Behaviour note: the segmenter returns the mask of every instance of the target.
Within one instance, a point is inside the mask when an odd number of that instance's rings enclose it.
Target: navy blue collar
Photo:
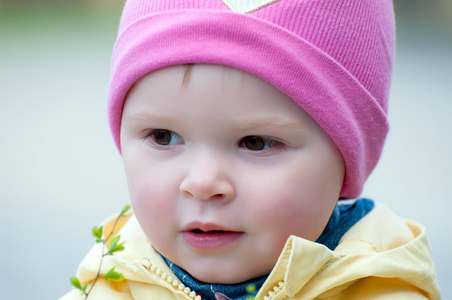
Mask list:
[[[268,275],[252,280],[236,284],[212,284],[199,281],[195,279],[185,271],[166,258],[162,256],[165,261],[171,269],[182,282],[186,286],[201,296],[203,300],[231,299],[238,300],[244,300],[249,297],[255,297],[258,291],[266,280]],[[253,292],[249,293],[249,288],[252,287]],[[222,294],[220,296],[216,293]]]
[[[341,200],[337,203],[329,222],[320,237],[316,241],[316,242],[324,245],[333,251],[337,246],[343,235],[354,225],[371,211],[375,206],[374,201],[364,198],[353,200]]]

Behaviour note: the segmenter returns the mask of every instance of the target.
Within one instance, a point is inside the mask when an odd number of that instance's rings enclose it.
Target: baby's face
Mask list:
[[[235,69],[210,65],[193,65],[189,71],[186,66],[171,67],[153,72],[137,82],[128,95],[123,112],[121,132],[121,147],[133,208],[139,223],[157,251],[201,281],[215,283],[237,283],[268,274],[274,265],[288,237],[293,234],[312,241],[319,237],[327,223],[340,193],[344,174],[342,157],[334,144],[318,125],[293,101],[274,87],[259,78]]]

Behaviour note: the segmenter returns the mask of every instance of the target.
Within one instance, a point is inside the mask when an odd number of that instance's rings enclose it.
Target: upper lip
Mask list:
[[[237,231],[230,228],[220,225],[213,223],[207,223],[196,221],[195,222],[191,222],[185,226],[183,227],[182,231],[187,231],[200,230],[204,232],[215,231]]]

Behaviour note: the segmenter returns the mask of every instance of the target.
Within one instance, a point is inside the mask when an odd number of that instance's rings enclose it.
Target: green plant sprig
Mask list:
[[[88,282],[82,285],[77,277],[71,277],[70,281],[73,286],[81,291],[84,296],[85,294],[85,300],[87,299],[91,291],[99,278],[103,278],[107,280],[112,280],[116,282],[121,282],[124,278],[123,274],[116,272],[114,267],[107,272],[103,275],[100,275],[103,259],[105,256],[112,255],[116,252],[124,250],[124,242],[119,243],[120,239],[120,235],[115,236],[111,240],[109,246],[107,250],[106,244],[107,240],[111,238],[120,218],[125,217],[125,213],[130,209],[130,205],[126,205],[122,210],[116,219],[112,229],[108,236],[102,239],[103,233],[103,226],[96,227],[96,226],[92,228],[92,234],[96,239],[96,243],[102,243],[102,254],[98,269],[97,274],[92,284],[88,290]]]

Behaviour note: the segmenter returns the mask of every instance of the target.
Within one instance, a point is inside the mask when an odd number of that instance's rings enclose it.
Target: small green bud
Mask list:
[[[72,285],[76,288],[82,290],[82,287],[80,281],[75,277],[71,277],[70,280]]]
[[[70,280],[72,285],[76,288],[82,291],[84,295],[85,293],[86,295],[86,290],[88,285],[87,283],[82,286],[81,285],[80,281],[75,277],[71,277]]]
[[[117,237],[112,238],[112,239],[110,242],[109,248],[107,254],[107,255],[111,255],[115,252],[124,250],[124,248],[123,243],[118,244],[118,243],[120,239],[120,235],[115,236]]]
[[[120,214],[120,217],[123,217],[126,212],[130,209],[130,205],[125,205],[123,209]]]
[[[103,232],[103,226],[97,227],[96,226],[92,228],[92,235],[96,238],[96,242],[103,242],[102,238]]]
[[[108,271],[108,272],[101,277],[105,278],[107,280],[112,280],[118,282],[123,280],[124,278],[124,276],[122,274],[115,271],[113,270],[115,269],[114,267]]]
[[[256,285],[254,284],[249,284],[248,286],[247,284],[246,290],[248,294],[252,293],[256,291]]]

